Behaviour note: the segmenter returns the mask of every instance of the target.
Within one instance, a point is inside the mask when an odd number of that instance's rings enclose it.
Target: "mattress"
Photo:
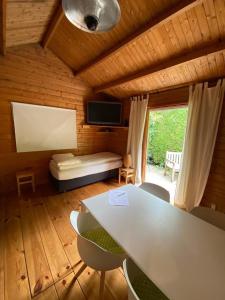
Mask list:
[[[52,160],[50,163],[50,169],[52,176],[58,180],[66,180],[73,179],[85,176],[103,172],[119,168],[122,166],[122,159],[118,159],[116,160],[111,162],[86,164],[77,166],[73,168],[63,170],[59,170],[57,167],[56,163]]]

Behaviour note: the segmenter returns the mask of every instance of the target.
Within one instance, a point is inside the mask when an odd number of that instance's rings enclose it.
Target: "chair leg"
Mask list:
[[[32,177],[32,189],[34,193],[35,191],[35,180],[33,175]]]
[[[80,212],[86,212],[86,208],[84,204],[83,205],[83,201],[79,201],[79,204]]]
[[[104,290],[105,276],[105,271],[101,271],[100,282],[99,298],[99,300],[103,300],[104,298]]]
[[[84,263],[75,275],[76,280],[83,272],[87,267],[88,266]]]
[[[164,176],[166,176],[166,171],[167,173],[166,167],[165,165],[164,172]]]
[[[126,174],[125,177],[125,184],[128,184],[128,174]]]
[[[119,168],[119,173],[118,182],[120,185],[121,181],[121,173]]]
[[[132,182],[134,186],[135,183],[135,176],[136,178],[135,173],[132,177]]]

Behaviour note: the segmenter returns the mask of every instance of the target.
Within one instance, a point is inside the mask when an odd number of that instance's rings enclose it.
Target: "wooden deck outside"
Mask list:
[[[74,280],[74,275],[81,265],[79,256],[76,246],[76,236],[70,224],[69,217],[71,210],[79,210],[79,201],[89,197],[119,186],[116,182],[110,181],[111,182],[98,183],[69,192],[62,194],[56,194],[48,188],[39,188],[36,194],[27,193],[19,199],[16,195],[11,195],[1,198],[0,217],[0,300],[26,300],[30,299],[41,300],[69,299],[73,300],[98,299],[99,283],[99,273],[89,268],[88,267],[78,280]],[[106,273],[106,282],[105,295],[104,299],[110,300],[121,299],[119,300],[127,299],[127,288],[122,269],[118,269]]]

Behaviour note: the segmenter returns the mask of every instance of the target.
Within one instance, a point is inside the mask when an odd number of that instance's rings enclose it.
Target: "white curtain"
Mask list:
[[[142,96],[137,96],[132,98],[129,122],[129,128],[127,148],[127,154],[131,154],[132,160],[132,166],[136,171],[136,183],[141,183],[142,163],[142,146],[144,130],[149,97],[148,95],[144,97]]]
[[[189,92],[188,117],[186,133],[184,145],[181,171],[179,176],[175,198],[175,203],[180,207],[186,208],[189,212],[194,207],[199,205],[203,196],[210,170],[215,144],[222,107],[225,89],[225,80],[219,80],[216,86],[211,88],[208,87],[208,83],[198,84],[195,87],[191,86]]]

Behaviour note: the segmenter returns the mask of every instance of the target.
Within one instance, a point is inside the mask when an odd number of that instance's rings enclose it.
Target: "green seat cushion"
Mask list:
[[[139,271],[136,277],[134,277],[131,283],[136,293],[141,300],[169,300],[157,287],[143,272]]]
[[[93,241],[95,243],[104,249],[112,253],[117,254],[122,254],[124,253],[123,249],[112,239],[112,237],[101,227],[95,229],[82,233],[82,236],[89,240]]]

